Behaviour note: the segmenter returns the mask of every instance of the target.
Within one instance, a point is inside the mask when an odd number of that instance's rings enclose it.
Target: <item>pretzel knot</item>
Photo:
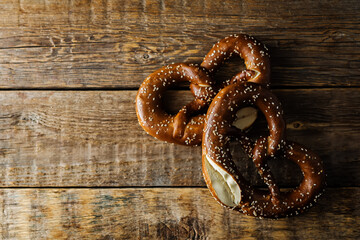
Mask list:
[[[205,57],[201,65],[211,73],[215,72],[222,66],[225,61],[235,55],[237,55],[244,59],[246,70],[244,70],[235,75],[230,82],[239,81],[247,81],[257,83],[265,86],[269,86],[270,80],[270,58],[267,47],[254,38],[245,34],[241,34],[239,35],[231,35],[217,42],[208,53]]]
[[[157,139],[173,143],[188,145],[199,145],[201,142],[204,120],[204,115],[200,114],[209,104],[216,93],[212,87],[213,82],[206,70],[191,64],[180,63],[169,65],[161,68],[149,75],[140,86],[136,99],[136,112],[140,124],[146,132]],[[184,81],[189,81],[191,91],[195,97],[193,101],[182,107],[176,115],[171,115],[163,110],[162,93],[178,83]]]
[[[315,154],[298,144],[284,141],[285,124],[283,119],[281,105],[275,96],[267,89],[257,84],[237,82],[226,87],[218,93],[208,110],[203,136],[202,153],[203,174],[207,185],[215,199],[224,206],[253,216],[262,217],[277,218],[300,213],[311,205],[321,195],[325,182],[325,176],[321,160]],[[233,123],[237,117],[235,112],[247,105],[255,105],[262,111],[266,118],[269,126],[269,138],[259,138],[254,145],[245,135],[243,131],[234,127]],[[276,184],[273,176],[267,164],[267,159],[281,153],[284,157],[296,163],[302,171],[304,176],[303,180],[297,188],[287,192],[281,192]],[[256,189],[245,180],[233,162],[230,151],[229,143],[234,138],[239,141],[245,151],[253,161],[261,177],[268,187],[268,191]]]

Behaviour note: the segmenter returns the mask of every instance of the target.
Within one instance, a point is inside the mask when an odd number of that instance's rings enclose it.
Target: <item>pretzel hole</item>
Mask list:
[[[218,83],[222,83],[226,81],[227,80],[229,80],[234,76],[240,72],[246,69],[246,67],[243,59],[237,55],[233,55],[232,57],[223,63],[221,67],[215,74],[214,78]]]
[[[280,156],[275,157],[277,158],[271,158],[268,160],[268,164],[272,172],[276,182],[279,186],[284,188],[291,187],[295,187],[299,185],[302,179],[302,174],[300,168],[294,163],[290,160],[284,158]],[[230,141],[230,148],[233,159],[243,177],[250,182],[250,184],[256,187],[266,187],[265,183],[262,180],[252,160],[247,156],[239,143],[235,141]],[[247,136],[254,142],[261,136],[265,136],[269,135],[268,124],[264,115],[261,111],[257,110],[257,116],[256,120],[252,125],[247,131]],[[236,120],[232,123],[234,124]],[[247,106],[246,108],[251,106]]]
[[[276,156],[278,157],[268,159],[268,165],[274,177],[274,179],[277,185],[282,188],[293,188],[299,186],[303,178],[302,172],[301,171],[297,164],[296,164],[291,161],[280,156]],[[252,186],[260,188],[267,188],[266,184],[264,183],[259,174],[251,158],[249,158],[242,148],[240,144],[236,141],[230,141],[230,148],[231,154],[234,162],[241,174]]]
[[[230,149],[232,157],[233,160],[238,169],[241,174],[252,186],[259,187],[265,187],[265,186],[256,170],[255,166],[252,161],[245,152],[242,147],[240,143],[234,140],[230,142]]]
[[[256,106],[249,106],[247,107],[252,107],[257,109],[257,117],[253,124],[252,124],[250,128],[248,128],[247,133],[251,139],[255,140],[261,136],[268,136],[269,134],[269,130],[267,121],[264,114],[263,115],[262,111],[258,110]]]
[[[293,188],[299,186],[303,178],[303,176],[300,167],[296,164],[290,160],[286,159],[282,156],[278,156],[274,158],[271,158],[268,160],[268,164],[274,177],[275,181],[278,185],[279,186],[283,188]]]
[[[264,135],[268,134],[267,123],[264,115],[254,106],[249,105],[241,108],[237,111],[235,120],[232,125],[246,132],[249,137],[254,141],[260,136],[260,134]],[[242,175],[252,186],[259,187],[266,187],[265,183],[261,179],[252,160],[248,156],[242,148],[241,144],[234,140],[230,142],[230,148],[232,157],[235,164]]]
[[[299,185],[302,179],[302,174],[300,168],[294,163],[291,160],[285,159],[281,156],[277,156],[276,158],[269,158],[268,164],[274,176],[276,182],[279,186],[284,187],[294,187]],[[257,119],[247,133],[248,136],[254,141],[261,136],[268,136],[269,134],[268,124],[264,115],[261,111],[258,111]],[[265,186],[262,182],[261,178],[256,178],[255,181],[256,186],[260,185]],[[258,174],[254,166],[254,169],[258,177]],[[253,165],[252,161],[250,160],[251,164]],[[260,182],[256,181],[260,180]]]
[[[176,115],[182,107],[190,102],[195,98],[189,90],[189,88],[190,82],[186,81],[182,81],[184,82],[179,82],[174,85],[172,85],[169,89],[162,93],[162,99],[161,104],[162,104],[161,108],[167,113],[172,115]]]
[[[162,108],[168,113],[172,115],[176,115],[183,106],[184,106],[193,100],[194,100],[194,96],[192,94],[189,90],[170,90],[164,92],[162,98]]]

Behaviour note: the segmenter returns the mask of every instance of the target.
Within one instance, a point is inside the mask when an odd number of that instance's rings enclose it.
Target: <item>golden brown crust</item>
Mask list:
[[[283,112],[281,104],[275,95],[270,92],[267,88],[257,84],[249,82],[237,82],[226,87],[219,92],[213,100],[207,113],[207,124],[205,128],[204,138],[209,139],[216,138],[217,134],[226,134],[233,129],[232,124],[236,117],[236,112],[243,107],[254,105],[265,115],[269,126],[269,136],[268,149],[267,151],[269,155],[274,155],[280,147],[285,134],[285,123],[283,119]],[[219,139],[222,141],[214,142],[211,144],[215,146],[220,146],[223,144],[223,140]],[[212,127],[215,131],[207,131],[206,127]]]
[[[270,58],[267,47],[251,36],[244,34],[240,34],[238,35],[232,35],[218,41],[212,48],[205,57],[201,65],[211,73],[216,72],[228,58],[232,57],[234,54],[238,55],[244,59],[246,70],[240,72],[233,77],[232,81],[247,81],[257,83],[265,86],[269,86],[270,80]]]
[[[255,215],[274,218],[297,215],[312,206],[322,194],[325,186],[325,175],[322,161],[316,154],[303,146],[293,142],[287,141],[281,150],[282,156],[286,159],[290,160],[299,166],[303,174],[303,180],[297,188],[281,193],[275,182],[267,163],[269,157],[265,155],[266,149],[266,138],[259,138],[255,145],[251,155],[261,177],[268,187],[269,191],[266,195],[255,190],[251,199],[248,197],[243,199],[244,203],[237,209],[249,215]],[[250,202],[256,200],[256,205],[252,206]]]
[[[217,201],[220,202],[212,186],[209,174],[206,169],[205,162],[209,158],[219,167],[232,176],[236,181],[241,190],[241,202],[236,208],[231,208],[252,216],[275,218],[294,215],[299,213],[311,206],[314,201],[321,195],[325,184],[325,176],[322,163],[318,156],[309,150],[298,144],[284,141],[284,136],[285,124],[283,120],[281,105],[273,94],[265,88],[253,83],[235,83],[225,88],[218,93],[209,107],[206,119],[203,136],[202,151],[203,174],[207,185],[210,191]],[[265,115],[269,125],[270,137],[266,138],[260,138],[254,145],[243,132],[231,126],[235,118],[235,114],[238,109],[248,104],[257,106]],[[304,175],[304,178],[299,187],[288,192],[281,192],[277,186],[267,165],[267,159],[273,155],[283,153],[285,158],[295,162],[301,169]],[[234,138],[239,140],[243,148],[253,161],[260,175],[269,188],[268,191],[261,190],[253,188],[243,177],[238,170],[232,160],[229,145],[230,140]]]
[[[322,193],[325,183],[325,176],[322,163],[317,155],[299,144],[285,141],[285,123],[283,119],[283,113],[280,102],[267,88],[270,81],[270,61],[267,48],[252,37],[242,34],[227,37],[217,42],[206,56],[200,67],[182,63],[169,65],[156,71],[146,78],[139,89],[136,99],[136,112],[140,125],[151,135],[157,138],[168,142],[189,145],[198,145],[202,140],[202,169],[206,184],[214,197],[223,206],[237,210],[245,214],[260,217],[278,218],[300,213],[312,205]],[[247,138],[242,131],[233,126],[237,111],[248,105],[254,105],[263,112],[268,123],[270,135],[266,138],[261,137],[254,143]],[[267,164],[267,160],[279,153],[299,166],[305,178],[297,188],[287,192],[280,191]],[[245,151],[253,161],[261,177],[268,187],[268,191],[253,188],[241,175],[231,158],[229,143],[234,137],[240,142]],[[190,81],[190,89],[196,98],[185,106],[175,115],[171,115],[162,110],[161,94],[170,87],[181,81]],[[240,55],[244,60],[247,69],[237,74],[227,83],[219,84],[220,88],[225,87],[214,98],[217,88],[209,75],[219,69],[224,62],[234,54]],[[198,115],[201,111],[206,109],[213,98],[205,119],[205,115]]]
[[[201,141],[204,119],[204,115],[198,114],[207,107],[215,93],[212,87],[213,83],[207,72],[199,67],[190,64],[180,63],[166,66],[159,69],[147,77],[139,88],[136,98],[136,112],[140,124],[146,132],[157,139],[173,143],[188,145],[199,145]],[[163,92],[181,81],[191,81],[190,87],[195,99],[184,107],[174,116],[167,113],[162,109],[162,103],[161,98]]]
[[[233,35],[225,38],[219,41],[210,51],[205,57],[201,67],[182,63],[169,65],[158,70],[153,73],[144,81],[139,89],[136,99],[136,111],[138,118],[140,124],[146,132],[158,139],[173,143],[188,145],[199,145],[201,141],[202,130],[204,121],[204,116],[198,114],[201,110],[205,110],[212,99],[218,90],[215,86],[215,82],[209,77],[209,72],[213,72],[218,69],[223,62],[234,54],[238,54],[244,58],[247,70],[241,72],[232,78],[232,82],[243,81],[247,81],[259,83],[265,85],[269,84],[270,72],[270,62],[266,47],[248,35]],[[195,99],[180,110],[178,114],[172,116],[163,111],[161,107],[161,94],[171,86],[181,81],[191,81],[190,88],[195,97]]]

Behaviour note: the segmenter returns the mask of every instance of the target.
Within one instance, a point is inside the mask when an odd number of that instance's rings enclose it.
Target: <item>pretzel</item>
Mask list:
[[[236,53],[244,57],[245,63],[247,69],[234,76],[231,82],[246,81],[246,80],[267,85],[269,81],[270,73],[270,66],[268,52],[254,38],[247,35],[234,35],[219,41],[205,57],[200,67],[186,64],[175,64],[164,67],[151,74],[143,83],[139,89],[136,99],[136,110],[139,122],[146,132],[157,138],[168,142],[189,145],[199,145],[201,141],[201,137],[204,120],[204,116],[197,115],[207,107],[209,103],[219,89],[219,86],[215,86],[215,82],[210,79],[209,73],[213,72],[219,68],[222,62]],[[190,88],[195,97],[193,101],[182,108],[176,116],[172,116],[161,110],[161,93],[179,81],[191,81]],[[250,127],[257,117],[257,112],[252,109],[245,109],[240,113],[248,119],[247,124],[240,128],[245,129]]]
[[[242,34],[239,35],[231,35],[217,42],[208,53],[201,64],[201,65],[211,73],[215,72],[221,67],[224,62],[235,54],[243,58],[245,63],[246,69],[235,75],[232,80],[239,81],[247,81],[257,83],[265,86],[269,86],[270,80],[270,58],[267,47],[250,36]]]
[[[217,82],[215,86],[218,90],[236,82],[252,82],[257,83],[266,87],[269,87],[270,83],[270,56],[267,47],[259,42],[251,36],[243,34],[239,35],[231,35],[222,39],[215,44],[205,57],[201,65],[211,73],[215,73],[223,64],[226,60],[230,58],[235,54],[243,58],[245,63],[246,69],[233,76],[232,79],[224,82]],[[238,126],[243,130],[249,129],[257,117],[257,110],[251,107],[247,107],[238,111],[238,114],[243,116],[246,120],[242,119],[236,122],[241,124]]]
[[[269,126],[269,132],[267,153],[272,156],[273,156],[280,147],[284,137],[285,131],[285,123],[283,119],[283,111],[280,103],[275,95],[270,92],[267,88],[257,84],[249,82],[237,82],[226,87],[217,94],[210,106],[213,106],[208,109],[207,118],[207,127],[214,128],[215,132],[210,132],[205,127],[205,132],[210,135],[204,136],[204,139],[212,138],[212,136],[217,136],[217,134],[222,134],[226,131],[230,131],[235,128],[231,125],[236,119],[236,114],[238,110],[250,105],[256,105],[257,107],[265,116]],[[214,146],[220,146],[223,142],[213,142]]]
[[[208,110],[203,136],[202,153],[202,169],[205,181],[214,198],[222,205],[252,216],[274,218],[295,215],[303,211],[312,205],[321,194],[325,183],[325,176],[322,163],[317,155],[298,144],[284,141],[284,134],[285,124],[282,118],[281,106],[275,97],[267,89],[252,83],[235,83],[221,90],[214,99]],[[270,127],[270,136],[266,138],[259,138],[254,145],[241,131],[231,125],[237,116],[233,112],[247,104],[256,105],[264,114]],[[296,163],[303,172],[304,178],[297,188],[287,192],[281,192],[276,184],[273,176],[267,164],[268,158],[280,153],[282,153],[284,157]],[[238,140],[245,151],[253,161],[261,177],[268,187],[268,191],[253,188],[242,176],[232,159],[229,146],[230,141],[234,138]],[[275,150],[276,143],[280,145]]]
[[[136,96],[136,111],[139,123],[147,133],[160,140],[185,145],[199,145],[201,142],[204,120],[204,115],[199,115],[209,104],[212,99],[215,95],[215,92],[211,86],[213,82],[206,71],[199,67],[189,64],[180,63],[169,65],[161,68],[148,76],[141,85]],[[162,109],[162,94],[172,86],[183,81],[191,81],[190,87],[195,99],[180,109],[176,115],[170,115]]]

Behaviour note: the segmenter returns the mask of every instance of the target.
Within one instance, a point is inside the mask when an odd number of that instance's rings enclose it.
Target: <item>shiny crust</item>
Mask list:
[[[205,167],[206,155],[220,167],[235,179],[241,190],[241,203],[236,207],[231,209],[237,210],[245,214],[257,217],[262,217],[275,218],[295,215],[309,208],[317,199],[321,194],[324,188],[325,182],[325,176],[323,166],[321,161],[317,155],[299,144],[284,141],[284,134],[285,124],[282,118],[282,113],[281,106],[275,97],[267,89],[252,83],[237,83],[229,86],[220,91],[210,106],[208,110],[203,136],[202,151],[203,174],[206,183],[214,198],[224,206],[230,208],[219,201],[213,188],[211,182],[209,175]],[[266,116],[270,129],[270,137],[266,138],[260,138],[254,143],[245,136],[243,132],[231,126],[235,118],[235,112],[245,104],[256,105]],[[304,176],[303,180],[297,188],[287,192],[281,192],[277,186],[270,170],[267,164],[267,160],[274,154],[281,154],[286,158],[296,163],[300,168]],[[234,138],[238,140],[245,151],[253,161],[260,175],[268,187],[268,191],[256,189],[249,184],[243,177],[236,167],[232,159],[229,145],[230,141]]]
[[[211,73],[216,72],[221,67],[224,62],[235,54],[244,59],[246,70],[240,72],[233,77],[231,82],[238,81],[247,81],[257,83],[265,86],[269,86],[270,80],[270,58],[267,47],[252,37],[244,34],[240,34],[238,35],[231,35],[217,42],[208,53],[205,57],[201,65]]]
[[[190,64],[180,63],[166,66],[159,69],[147,77],[141,85],[136,96],[136,111],[139,123],[147,133],[160,140],[185,145],[200,145],[202,135],[204,120],[204,115],[198,114],[207,107],[212,99],[216,95],[212,87],[213,83],[207,72],[201,68]],[[171,115],[164,111],[162,107],[162,94],[172,86],[183,81],[187,81],[191,82],[190,87],[195,99],[182,108],[176,115]]]
[[[182,63],[169,65],[159,69],[146,78],[140,87],[136,99],[136,111],[139,122],[143,129],[152,136],[160,140],[185,145],[200,145],[202,132],[204,121],[204,116],[198,114],[203,110],[205,110],[218,90],[226,84],[215,85],[215,82],[211,79],[210,74],[218,69],[225,60],[229,58],[234,54],[237,54],[244,58],[247,69],[234,76],[231,82],[238,82],[247,81],[259,83],[267,86],[270,78],[270,62],[266,47],[250,36],[241,34],[227,37],[219,41],[210,51],[205,57],[200,67],[189,64]],[[190,88],[195,98],[194,100],[185,106],[174,116],[167,113],[162,109],[161,94],[171,86],[182,81],[191,81]]]
[[[206,146],[210,149],[214,149],[216,146],[221,147],[224,143],[226,139],[219,138],[218,136],[230,134],[235,129],[232,125],[236,117],[236,112],[242,108],[248,106],[255,106],[265,115],[269,128],[268,147],[267,151],[269,155],[274,155],[281,146],[285,133],[285,123],[283,119],[283,112],[281,104],[275,95],[270,92],[267,88],[257,84],[249,82],[243,83],[240,82],[230,85],[221,90],[216,96],[209,107],[207,114],[207,122],[204,133],[204,137],[211,146]],[[225,156],[223,152],[215,152],[210,154],[213,155],[219,154]],[[210,132],[208,128],[212,129]]]

